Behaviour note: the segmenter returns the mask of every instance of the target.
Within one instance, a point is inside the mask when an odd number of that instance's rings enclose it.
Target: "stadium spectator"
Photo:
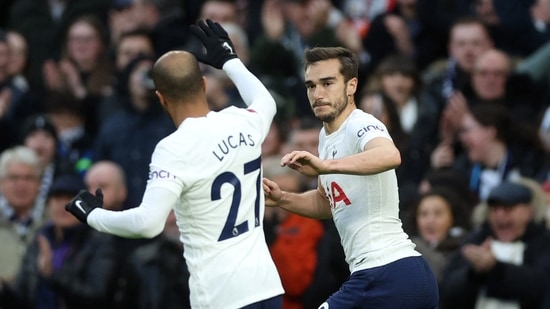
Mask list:
[[[424,137],[420,140],[433,148],[442,141],[453,143],[455,137],[452,133],[448,135],[444,127],[447,121],[444,116],[450,102],[462,96],[467,96],[472,93],[470,78],[476,60],[479,55],[493,47],[493,42],[484,24],[478,19],[470,17],[463,17],[454,21],[449,33],[448,50],[449,55],[447,59],[433,63],[430,67],[426,68],[423,75],[423,86],[420,99],[423,107],[418,121],[423,124]]]
[[[124,108],[125,97],[128,92],[128,85],[126,84],[125,69],[131,61],[139,56],[149,57],[154,60],[156,56],[150,32],[145,29],[138,29],[122,33],[119,38],[116,45],[110,45],[114,54],[114,68],[112,84],[113,90],[110,94],[103,96],[97,109],[97,120],[99,124],[105,122],[108,117]]]
[[[84,109],[86,115],[85,122],[86,127],[91,134],[95,134],[98,126],[97,111],[99,107],[99,103],[103,97],[113,92],[112,86],[113,66],[109,58],[109,52],[107,33],[105,26],[99,18],[93,15],[83,15],[70,22],[68,29],[64,34],[63,46],[59,60],[47,59],[43,65],[43,70],[46,89],[46,94],[63,95],[74,98]]]
[[[58,149],[57,153],[60,161],[65,166],[63,170],[75,172],[83,176],[92,163],[93,155],[93,146],[95,135],[86,124],[89,116],[83,102],[75,99],[73,96],[56,93],[50,93],[52,94],[44,99],[44,105],[46,114],[55,127],[58,139]]]
[[[20,124],[30,115],[41,111],[41,105],[37,102],[33,100],[30,91],[27,87],[21,87],[16,78],[10,71],[11,54],[12,54],[8,33],[0,28],[0,152],[17,144],[20,132]]]
[[[24,146],[16,146],[4,151],[0,157],[0,238],[2,246],[0,253],[0,279],[7,281],[13,280],[20,266],[26,247],[33,240],[36,231],[47,217],[43,205],[36,203],[45,201],[39,199],[40,185],[40,179],[42,168],[38,157],[33,150]]]
[[[503,106],[495,104],[481,104],[471,108],[469,112],[462,117],[459,139],[464,151],[459,155],[455,157],[453,149],[443,142],[432,154],[432,168],[440,168],[451,167],[467,176],[470,190],[475,193],[480,201],[484,201],[491,189],[503,181],[511,177],[518,176],[530,177],[541,183],[547,179],[549,170],[548,157],[535,130],[529,127],[513,121],[508,110]]]
[[[531,204],[532,194],[528,187],[518,183],[506,181],[491,190],[487,198],[488,210],[486,220],[480,229],[471,233],[466,242],[452,258],[447,267],[440,286],[442,308],[499,308],[503,306],[518,308],[541,308],[545,288],[548,283],[550,264],[550,233],[543,224],[534,221],[534,208]]]
[[[85,175],[84,180],[86,188],[89,192],[95,192],[100,188],[103,196],[103,205],[104,209],[119,211],[123,210],[127,208],[124,203],[127,201],[127,188],[126,179],[124,171],[120,165],[112,161],[102,160],[93,163]],[[116,236],[112,236],[112,244],[117,249],[113,257],[115,266],[111,274],[109,296],[109,305],[113,308],[136,308],[125,304],[127,303],[129,295],[127,293],[128,286],[137,283],[130,280],[124,272],[125,272],[132,255],[137,248],[149,243],[150,239],[130,238],[125,238]],[[154,298],[150,291],[143,292],[149,295],[143,295],[139,293],[131,295],[134,302],[136,299],[135,295],[141,295],[145,298],[149,297]],[[143,303],[143,306],[147,306],[152,303]],[[178,257],[182,258],[182,254]]]
[[[149,171],[149,160],[157,142],[174,131],[174,125],[162,109],[154,93],[154,87],[149,73],[152,68],[154,59],[146,56],[138,56],[129,63],[124,71],[123,77],[120,81],[121,87],[125,86],[125,92],[120,93],[123,106],[121,110],[107,118],[102,124],[95,140],[93,161],[108,160],[115,162],[123,168],[126,178],[128,192],[127,201],[123,204],[127,207],[139,205],[145,189]]]
[[[93,230],[66,211],[64,207],[71,200],[74,195],[85,188],[80,176],[73,174],[63,174],[56,178],[50,189],[47,203],[48,221],[42,225],[27,247],[22,263],[13,282],[9,283],[2,283],[0,290],[0,307],[5,308],[29,308],[33,307],[56,308],[99,308],[107,303],[108,284],[114,265],[112,256],[114,249],[110,241],[110,235],[102,234]]]
[[[38,91],[41,96],[45,88],[43,72],[43,64],[48,59],[59,60],[61,56],[66,32],[71,21],[81,15],[90,14],[96,16],[104,23],[106,20],[106,14],[110,4],[110,0],[99,0],[91,2],[87,0],[61,1],[45,1],[23,0],[14,2],[8,14],[7,28],[19,32],[27,39],[31,53],[29,55],[29,60],[30,76],[29,80],[30,88],[34,91]]]
[[[427,192],[421,194],[409,211],[409,220],[406,231],[411,235],[411,240],[416,244],[416,248],[424,257],[427,261],[435,275],[438,282],[441,282],[442,274],[451,255],[458,251],[466,235],[470,233],[471,226],[470,219],[471,205],[467,205],[465,200],[455,191],[451,188],[435,188]]]
[[[46,199],[51,185],[56,175],[64,171],[69,171],[72,169],[65,162],[61,161],[58,155],[58,140],[56,128],[47,115],[43,114],[36,114],[29,117],[23,124],[22,129],[21,144],[33,150],[38,157],[41,166],[40,191],[37,205],[44,205]]]

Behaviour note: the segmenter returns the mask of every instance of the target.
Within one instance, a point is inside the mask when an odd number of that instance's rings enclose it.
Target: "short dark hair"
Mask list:
[[[463,16],[458,18],[452,22],[450,27],[449,30],[449,40],[451,37],[451,35],[454,29],[460,26],[477,25],[481,28],[483,29],[487,36],[490,40],[494,40],[493,39],[490,32],[488,27],[483,21],[483,20],[476,16],[466,15],[468,16]]]
[[[124,39],[128,38],[129,37],[144,37],[151,41],[151,45],[153,45],[152,33],[149,29],[142,27],[134,29],[127,31],[126,31],[120,34],[118,41],[120,46],[120,42]]]
[[[411,58],[398,53],[396,53],[387,56],[378,64],[375,71],[375,75],[379,79],[383,76],[398,73],[408,77],[412,79],[414,84],[413,87],[413,95],[417,97],[420,93],[422,86],[422,82],[419,70],[414,62]]]
[[[459,194],[460,192],[456,191],[451,187],[446,187],[438,186],[440,187],[435,187],[430,190],[419,195],[415,200],[409,213],[408,222],[409,226],[407,228],[408,232],[414,235],[418,235],[419,233],[417,221],[417,217],[420,204],[425,198],[432,197],[439,197],[446,201],[450,209],[453,222],[452,227],[459,227],[469,231],[472,227],[470,220],[471,212],[470,206],[464,198]]]
[[[107,27],[103,21],[99,16],[89,13],[84,14],[80,15],[70,21],[70,23],[65,31],[64,38],[64,45],[68,44],[69,38],[69,29],[74,25],[78,23],[85,23],[93,28],[97,35],[98,35],[99,39],[105,48],[110,44],[110,39],[109,32]],[[63,48],[66,49],[66,47]]]
[[[343,75],[346,82],[353,78],[358,78],[358,72],[359,62],[356,54],[355,54],[350,50],[346,48],[342,47],[316,47],[305,51],[304,64],[305,70],[314,63],[325,60],[338,59],[341,65],[340,72]]]

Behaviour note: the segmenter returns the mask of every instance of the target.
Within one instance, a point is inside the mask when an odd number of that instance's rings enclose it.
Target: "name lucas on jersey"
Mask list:
[[[213,155],[221,162],[226,157],[224,156],[229,154],[231,150],[244,146],[254,147],[256,144],[251,134],[247,134],[239,133],[239,136],[230,135],[226,137],[217,144],[217,148],[212,151]]]

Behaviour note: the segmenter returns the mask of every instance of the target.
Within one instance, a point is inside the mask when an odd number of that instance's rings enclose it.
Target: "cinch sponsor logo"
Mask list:
[[[360,137],[364,136],[364,134],[365,134],[372,130],[385,131],[383,127],[380,127],[376,125],[369,125],[362,128],[357,132],[357,136]]]
[[[175,175],[170,174],[170,172],[163,170],[159,170],[161,171],[153,171],[149,172],[149,178],[150,180],[155,179],[165,179],[169,178],[174,179],[176,178]]]

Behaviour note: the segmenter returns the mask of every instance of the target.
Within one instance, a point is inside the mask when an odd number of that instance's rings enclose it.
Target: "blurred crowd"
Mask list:
[[[200,42],[189,35],[188,26],[205,17],[220,22],[229,33],[239,58],[271,90],[279,109],[263,148],[264,175],[278,182],[283,190],[297,192],[316,187],[316,182],[278,164],[282,155],[291,150],[306,150],[316,155],[321,122],[313,117],[304,86],[302,56],[305,49],[316,46],[344,46],[356,52],[360,60],[358,107],[382,120],[402,155],[402,164],[397,168],[402,226],[428,261],[439,282],[441,308],[550,308],[550,0],[93,0],[9,0],[0,2],[0,284],[0,308],[189,308],[187,277],[178,230],[172,215],[163,234],[151,240],[125,239],[94,232],[62,208],[78,191],[103,189],[105,208],[122,210],[138,206],[148,178],[150,156],[156,143],[176,129],[157,101],[149,72],[157,58],[171,49],[200,50]],[[332,221],[307,219],[278,209],[266,209],[264,224],[267,241],[285,287],[284,309],[317,308],[350,274]],[[222,71],[204,66],[208,101],[214,111],[231,105],[244,106],[237,90]]]

